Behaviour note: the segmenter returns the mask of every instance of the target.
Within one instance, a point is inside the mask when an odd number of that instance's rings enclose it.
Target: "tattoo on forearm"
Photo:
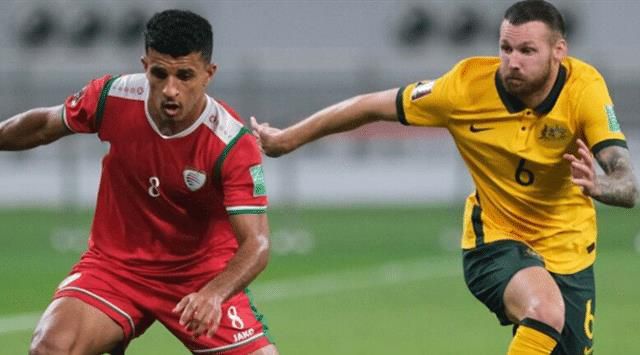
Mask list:
[[[604,149],[595,156],[606,175],[598,176],[598,186],[602,193],[594,198],[606,204],[627,207],[633,207],[638,197],[638,188],[631,165],[628,152],[625,148],[617,147],[609,147]]]

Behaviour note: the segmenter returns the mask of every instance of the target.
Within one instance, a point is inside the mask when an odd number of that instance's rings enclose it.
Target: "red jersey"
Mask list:
[[[232,109],[207,95],[206,107],[198,119],[187,129],[173,136],[162,135],[151,118],[147,109],[148,83],[144,73],[116,77],[106,76],[92,81],[80,92],[66,99],[64,107],[64,122],[71,131],[79,133],[97,133],[98,139],[110,143],[110,149],[103,159],[101,177],[94,218],[89,239],[89,249],[82,258],[106,262],[144,276],[194,277],[209,274],[213,276],[223,270],[239,247],[229,220],[229,215],[247,213],[265,213],[267,204],[260,153],[255,140]]]

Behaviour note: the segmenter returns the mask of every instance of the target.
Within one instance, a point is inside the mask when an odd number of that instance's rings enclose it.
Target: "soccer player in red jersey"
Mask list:
[[[145,73],[119,76],[107,75],[92,81],[60,106],[31,109],[0,123],[0,150],[23,150],[46,144],[73,133],[95,133],[100,140],[111,144],[104,159],[96,207],[87,250],[55,292],[54,298],[37,325],[30,348],[31,354],[80,354],[123,353],[128,343],[157,320],[173,333],[194,354],[216,353],[233,354],[277,354],[261,315],[251,303],[246,287],[266,267],[270,243],[266,209],[267,201],[260,153],[256,142],[233,109],[205,93],[217,69],[211,61],[213,36],[209,21],[189,11],[167,10],[154,15],[145,26],[145,52],[142,62]]]

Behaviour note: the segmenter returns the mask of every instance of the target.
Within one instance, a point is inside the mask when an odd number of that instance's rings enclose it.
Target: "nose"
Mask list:
[[[170,75],[167,79],[162,91],[163,94],[168,98],[174,98],[178,96],[179,94],[178,83],[177,79]]]
[[[507,64],[509,69],[512,70],[520,70],[521,66],[520,58],[519,58],[518,54],[514,51],[507,56]]]

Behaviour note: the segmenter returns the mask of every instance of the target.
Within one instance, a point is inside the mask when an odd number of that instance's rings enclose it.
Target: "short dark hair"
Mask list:
[[[173,57],[179,57],[188,55],[195,52],[200,53],[207,62],[211,62],[213,46],[213,32],[210,23],[204,18],[199,15],[187,10],[170,9],[154,14],[147,23],[144,34],[145,44],[145,50],[153,49],[163,54],[167,54]]]
[[[514,4],[507,9],[503,19],[514,25],[519,25],[533,21],[539,21],[545,23],[551,30],[560,34],[563,38],[566,36],[565,23],[562,15],[556,7],[547,1],[541,0],[524,0]]]

